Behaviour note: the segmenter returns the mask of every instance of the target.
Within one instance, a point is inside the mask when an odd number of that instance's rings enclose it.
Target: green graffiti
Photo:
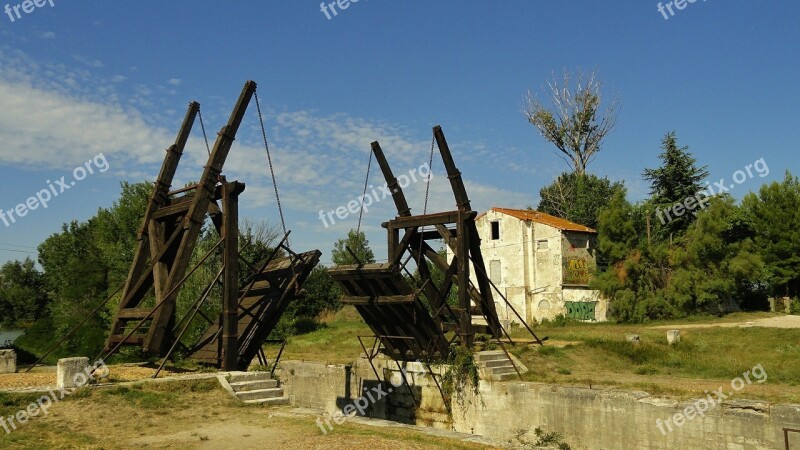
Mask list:
[[[583,321],[596,321],[596,307],[598,302],[575,302],[567,301],[565,304],[567,311],[567,316],[571,318]]]

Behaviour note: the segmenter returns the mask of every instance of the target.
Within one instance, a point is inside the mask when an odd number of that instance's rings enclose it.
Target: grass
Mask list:
[[[247,406],[237,402],[223,390],[215,380],[136,384],[130,387],[84,388],[54,404],[46,415],[39,415],[9,434],[0,427],[0,448],[38,449],[61,448],[107,449],[168,448],[186,449],[201,446],[205,448],[401,448],[478,449],[482,446],[432,436],[415,430],[367,426],[351,423],[336,425],[333,431],[323,434],[314,416],[290,414],[288,408],[267,408]],[[0,394],[0,414],[8,416],[24,409],[40,396],[31,394]]]
[[[666,342],[666,328],[653,328],[686,325],[722,324],[749,321],[777,316],[775,313],[735,313],[722,317],[698,316],[685,319],[644,324],[584,323],[567,321],[535,326],[536,335],[550,337],[543,347],[521,344],[510,349],[531,370],[523,376],[526,381],[643,390],[652,394],[691,398],[701,395],[706,390],[728,385],[736,378],[760,363],[768,375],[764,384],[753,383],[737,394],[738,398],[753,398],[777,402],[800,403],[800,343],[800,329],[784,329],[753,327],[702,327],[682,329],[680,343],[671,347]],[[297,360],[311,360],[334,364],[353,362],[362,352],[357,337],[372,334],[354,308],[346,308],[323,320],[325,326],[315,331],[290,338],[282,358]],[[624,339],[628,333],[641,335],[641,345],[632,345]],[[524,329],[516,328],[511,335],[517,338],[531,338]],[[270,355],[275,355],[278,347],[269,347]]]
[[[308,333],[290,337],[282,355],[282,359],[314,361],[324,362],[328,364],[342,364],[354,361],[363,352],[357,336],[369,336],[373,334],[354,308],[346,307],[336,313],[322,318],[321,322],[323,326],[316,330]],[[264,347],[269,358],[274,358],[280,347],[276,345],[268,345]],[[364,339],[366,345],[371,345],[371,338]]]
[[[527,381],[641,389],[656,394],[668,394],[680,397],[700,396],[705,389],[729,386],[731,380],[760,364],[768,375],[764,384],[753,383],[738,394],[739,398],[756,398],[774,401],[800,403],[800,365],[795,363],[800,356],[800,329],[783,329],[756,327],[703,327],[682,329],[680,344],[669,346],[666,340],[666,329],[653,326],[697,324],[702,322],[718,324],[747,321],[776,315],[767,313],[737,313],[721,318],[693,318],[685,320],[644,324],[596,324],[574,323],[538,326],[535,330],[540,337],[549,336],[545,347],[517,346],[513,351],[530,370],[524,377]],[[633,345],[625,340],[627,334],[639,334],[642,344]],[[514,335],[524,337],[523,333],[515,331]]]

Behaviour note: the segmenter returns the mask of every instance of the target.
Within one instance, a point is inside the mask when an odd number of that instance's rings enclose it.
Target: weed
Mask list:
[[[547,433],[542,428],[538,427],[533,431],[537,439],[534,443],[529,441],[525,438],[527,431],[523,429],[515,430],[515,439],[508,442],[515,444],[514,440],[525,448],[556,447],[560,450],[571,450],[571,446],[565,442],[562,433],[554,432]]]
[[[789,306],[789,313],[793,315],[800,315],[800,298],[793,298]]]
[[[548,346],[544,346],[538,347],[538,353],[543,356],[563,357],[565,355],[564,351],[560,348],[553,346]]]
[[[555,445],[561,450],[571,450],[571,447],[567,443],[563,442],[563,435],[557,432],[553,432],[547,433],[539,427],[538,427],[533,431],[538,438],[534,446],[550,446]]]
[[[174,386],[163,386],[154,385],[153,388],[159,387],[168,391],[166,392],[159,392],[145,391],[142,385],[135,385],[130,387],[125,386],[121,386],[102,391],[103,394],[107,396],[118,397],[123,400],[136,407],[144,409],[165,409],[171,407],[178,395],[178,393],[167,389]]]
[[[452,399],[455,393],[458,404],[464,406],[465,400],[464,393],[469,387],[477,396],[480,378],[479,369],[475,361],[473,352],[469,349],[458,346],[451,348],[450,354],[446,362],[448,368],[443,377],[442,388],[448,403],[452,404]]]
[[[636,368],[635,373],[639,375],[653,375],[659,372],[657,368],[647,365],[644,366],[641,366]]]

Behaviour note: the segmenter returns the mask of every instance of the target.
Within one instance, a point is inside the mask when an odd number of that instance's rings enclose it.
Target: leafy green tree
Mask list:
[[[592,285],[611,300],[611,315],[622,321],[637,322],[682,317],[696,313],[720,313],[735,305],[747,306],[761,295],[763,264],[754,240],[756,233],[751,221],[729,196],[711,198],[709,207],[700,213],[696,221],[675,241],[647,242],[642,213],[649,209],[647,201],[633,206],[620,197],[616,197],[600,215],[598,247],[608,258],[609,266],[593,280]]]
[[[74,326],[88,315],[105,297],[109,286],[108,281],[109,268],[103,259],[94,234],[95,226],[91,219],[89,222],[64,224],[61,232],[53,235],[39,246],[39,261],[44,271],[45,286],[53,301],[51,323],[53,340],[64,335]],[[103,316],[95,316],[62,346],[62,354],[89,354],[95,352],[101,348],[109,322]],[[48,330],[37,330],[44,333]]]
[[[755,230],[729,195],[712,198],[708,207],[687,230],[680,245],[674,247],[671,256],[672,273],[666,293],[676,308],[680,309],[684,315],[697,311],[703,311],[717,313],[725,311],[728,306],[741,304],[749,292],[756,288],[763,274],[764,265],[754,241]]]
[[[120,198],[109,208],[100,208],[92,221],[94,230],[95,244],[100,251],[103,259],[109,270],[109,285],[115,288],[123,283],[127,277],[138,241],[139,227],[153,188],[152,183],[146,182],[132,184],[127,182],[122,182]]]
[[[306,292],[305,297],[300,301],[295,303],[296,307],[294,312],[296,317],[307,317],[314,318],[325,311],[336,311],[342,308],[341,298],[342,292],[340,286],[331,277],[326,266],[320,265],[313,269],[303,286]]]
[[[542,136],[557,148],[560,157],[568,163],[576,174],[585,174],[587,166],[601,149],[603,140],[615,128],[619,99],[614,97],[602,110],[601,83],[596,70],[586,73],[579,70],[575,74],[565,70],[560,80],[554,76],[548,83],[548,88],[545,94],[551,104],[547,106],[529,92],[525,114],[528,121],[538,129]]]
[[[43,275],[36,268],[33,260],[27,258],[23,261],[14,261],[4,264],[0,270],[0,326],[16,327],[39,320],[46,315],[50,298],[45,291]]]
[[[28,344],[27,350],[36,353],[42,351],[83,319],[114,290],[125,281],[132,262],[143,215],[152,191],[151,183],[144,182],[134,184],[122,183],[120,198],[109,208],[101,208],[94,217],[85,222],[65,224],[60,232],[49,237],[39,248],[39,261],[43,269],[41,292],[53,299],[45,320],[39,320],[21,341]],[[249,263],[259,267],[272,251],[277,232],[266,224],[243,221],[240,237],[242,254],[240,274],[243,279],[252,272]],[[109,302],[105,310],[88,321],[55,355],[76,354],[92,354],[103,346],[111,319],[117,310],[119,298]],[[181,318],[212,282],[222,264],[220,251],[218,250],[184,283],[177,300],[176,314]],[[202,230],[190,262],[193,267],[220,239],[212,223],[208,220]],[[216,317],[221,308],[221,289],[215,285],[202,311],[209,317]],[[183,341],[189,342],[205,330],[208,324],[197,318]],[[144,304],[153,305],[152,295]],[[0,292],[0,314],[4,303]]]
[[[696,198],[698,193],[703,190],[702,182],[708,175],[707,166],[698,167],[696,160],[688,150],[688,146],[678,147],[676,134],[674,131],[667,134],[662,141],[662,152],[659,156],[662,162],[661,167],[654,169],[644,169],[643,176],[651,185],[652,204],[661,211],[668,210],[677,204],[683,204],[688,198]],[[682,215],[670,214],[668,218],[665,214],[656,214],[662,223],[664,232],[662,238],[677,234],[687,229],[700,209],[699,205],[695,210]]]
[[[598,250],[607,264],[615,264],[625,259],[633,248],[638,247],[641,230],[637,230],[634,214],[634,207],[625,199],[625,189],[621,190],[615,193],[608,203],[598,214],[598,238],[597,242]]]
[[[348,233],[347,237],[336,241],[332,253],[332,260],[335,265],[352,265],[360,263],[368,264],[375,262],[374,254],[369,245],[369,243],[364,232],[351,229]],[[348,247],[354,253],[357,259],[348,251]]]
[[[561,174],[551,185],[543,187],[540,191],[540,202],[538,207],[539,211],[559,217],[593,228],[597,227],[599,211],[611,201],[615,194],[625,191],[624,182],[612,182],[607,178],[600,178],[591,174],[582,174],[574,172]]]
[[[742,206],[752,221],[756,232],[755,242],[766,265],[766,276],[772,294],[793,297],[800,296],[800,232],[798,228],[800,221],[800,181],[787,170],[783,182],[775,182],[761,187],[758,193],[750,193],[742,200]]]

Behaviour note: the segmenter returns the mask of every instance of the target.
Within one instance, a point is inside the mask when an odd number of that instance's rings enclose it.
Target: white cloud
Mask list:
[[[183,81],[179,78],[172,78],[167,81],[167,83],[173,86],[179,86],[182,82]]]
[[[140,116],[113,105],[102,104],[36,88],[28,84],[0,81],[0,101],[4,106],[0,111],[0,137],[4,144],[0,149],[0,157],[7,164],[35,165],[49,167],[71,166],[103,151],[110,160],[117,160],[115,165],[131,163],[152,163],[162,159],[159,150],[163,147],[167,137],[163,130],[151,130],[144,122]]]
[[[172,144],[186,104],[174,105],[174,99],[162,99],[161,91],[137,82],[134,74],[130,84],[118,84],[128,78],[122,74],[103,80],[87,70],[39,63],[20,53],[0,47],[0,58],[7,63],[0,67],[0,152],[0,156],[6,165],[72,168],[100,152],[105,154],[112,169],[108,174],[135,182],[145,179],[152,180],[158,171],[164,155],[163,149]],[[319,210],[330,211],[362,195],[371,141],[379,140],[397,177],[429,161],[430,141],[429,132],[415,133],[389,123],[372,121],[343,114],[325,115],[315,111],[264,111],[274,168],[285,210],[303,221],[315,240],[345,231],[356,224],[357,215],[326,230],[316,218]],[[224,173],[230,180],[238,179],[248,185],[241,202],[246,211],[266,212],[273,218],[275,201],[266,155],[254,103],[249,109],[225,166]],[[530,204],[529,196],[475,181],[465,176],[473,208],[480,211],[493,206],[524,207]],[[197,121],[176,178],[175,186],[199,179],[208,157]],[[437,153],[427,212],[452,210],[457,207]],[[211,93],[202,107],[212,147],[215,134],[227,117],[232,100]],[[372,206],[365,215],[364,226],[376,233],[381,233],[380,222],[395,215],[395,207],[390,197]],[[405,191],[414,213],[422,213],[426,184],[419,181],[408,186]],[[473,150],[483,159],[493,154],[493,149],[481,143],[451,142],[452,148],[469,147],[459,152],[462,165]],[[370,190],[385,183],[382,175],[374,160],[370,177]]]
[[[73,59],[91,68],[100,68],[104,67],[104,63],[97,59],[91,59],[81,55],[73,55]]]

